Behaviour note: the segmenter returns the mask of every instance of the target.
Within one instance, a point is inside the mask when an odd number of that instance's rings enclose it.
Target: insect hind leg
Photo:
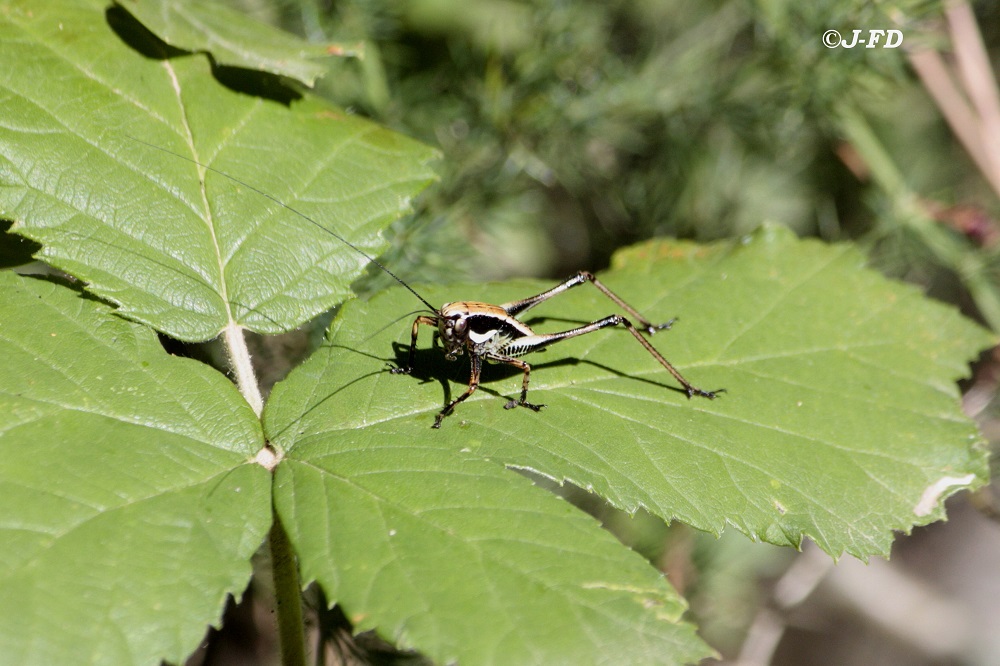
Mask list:
[[[714,399],[726,389],[708,391],[697,387],[690,383],[643,335],[630,320],[620,315],[611,315],[604,318],[576,328],[558,333],[527,336],[514,341],[504,349],[509,353],[518,356],[542,349],[559,341],[593,332],[607,327],[623,325],[632,335],[682,386],[689,399],[695,396]],[[508,363],[515,360],[498,359]],[[668,327],[674,320],[662,326]],[[527,384],[527,375],[525,381],[525,393]]]
[[[617,305],[636,320],[642,330],[651,335],[660,330],[669,330],[677,320],[676,316],[663,324],[653,324],[635,309],[596,278],[592,273],[582,271],[578,274],[585,280],[590,282]],[[628,320],[622,317],[622,323],[634,333],[638,331],[636,327]],[[654,352],[654,357],[659,355],[643,340],[645,348]],[[664,364],[665,360],[660,356],[659,360]],[[677,377],[675,371],[670,371]]]
[[[678,318],[674,318],[662,324],[653,324],[634,308],[601,282],[595,275],[587,271],[580,271],[575,275],[555,286],[537,295],[524,299],[507,303],[500,306],[511,316],[516,316],[540,303],[580,285],[588,282],[592,284],[636,321],[641,329],[651,335],[661,330],[669,330]]]
[[[619,321],[648,352],[682,385],[689,399],[696,396],[712,399],[716,398],[726,389],[718,389],[709,391],[696,387],[683,377],[679,371],[657,350],[651,344],[628,319],[619,315],[614,315]]]

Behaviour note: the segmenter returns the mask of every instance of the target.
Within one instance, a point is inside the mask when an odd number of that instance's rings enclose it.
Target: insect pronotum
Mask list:
[[[640,330],[650,335],[670,328],[675,320],[660,324],[653,324],[590,273],[583,271],[541,293],[527,298],[498,305],[475,301],[456,301],[436,308],[407,283],[376,259],[337,233],[323,226],[308,216],[260,189],[222,171],[164,148],[133,137],[128,137],[148,146],[191,162],[243,186],[282,207],[332,236],[365,258],[413,294],[428,310],[413,321],[407,364],[390,369],[392,374],[410,374],[413,370],[419,329],[423,325],[433,327],[443,343],[446,360],[453,360],[467,352],[470,360],[471,370],[467,390],[448,403],[436,416],[433,428],[440,428],[443,419],[453,413],[457,405],[469,398],[479,387],[483,361],[510,364],[523,372],[520,397],[506,402],[505,409],[523,406],[536,412],[546,405],[529,403],[527,398],[531,366],[519,358],[529,353],[542,350],[554,343],[612,326],[624,326],[646,351],[680,383],[688,398],[696,396],[714,399],[726,389],[707,391],[693,385],[645,338]],[[640,325],[620,314],[614,314],[581,326],[557,333],[538,334],[516,317],[538,304],[584,283],[591,283]]]

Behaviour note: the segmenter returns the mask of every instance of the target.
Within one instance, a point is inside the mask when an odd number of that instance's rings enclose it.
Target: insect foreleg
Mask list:
[[[643,330],[652,335],[656,331],[669,329],[676,319],[672,319],[664,324],[653,324],[597,279],[593,274],[586,271],[581,271],[572,277],[546,291],[531,297],[517,301],[507,303],[501,306],[510,316],[515,316],[540,303],[550,298],[582,284],[590,282],[626,312],[633,317]]]
[[[422,315],[417,317],[413,323],[411,331],[411,342],[408,354],[408,361],[406,366],[397,367],[390,370],[391,374],[411,374],[414,368],[415,353],[420,325],[428,325],[436,328],[438,323],[436,318]]]
[[[440,428],[442,420],[453,412],[455,407],[474,393],[479,385],[482,366],[482,361],[479,355],[473,353],[469,354],[470,359],[471,371],[468,388],[463,394],[449,403],[437,416],[435,422],[432,427],[436,429]]]

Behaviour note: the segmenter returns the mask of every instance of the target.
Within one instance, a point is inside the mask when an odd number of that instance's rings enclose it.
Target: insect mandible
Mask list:
[[[243,186],[282,207],[335,238],[365,258],[413,294],[428,310],[413,321],[407,365],[391,368],[391,374],[412,374],[419,330],[422,325],[434,327],[443,345],[446,359],[453,360],[467,352],[471,369],[467,390],[448,403],[436,416],[433,428],[440,428],[443,420],[454,412],[456,406],[470,397],[479,387],[483,361],[508,364],[522,371],[522,384],[519,398],[509,400],[505,405],[505,410],[521,406],[539,412],[544,405],[529,403],[527,397],[531,366],[519,357],[547,348],[554,343],[614,326],[624,326],[652,357],[680,383],[688,398],[697,396],[714,400],[726,389],[705,390],[692,385],[643,335],[669,329],[675,320],[660,324],[653,324],[590,273],[582,271],[547,290],[531,297],[498,305],[475,301],[456,301],[436,308],[405,281],[376,259],[340,235],[262,190],[220,170],[164,148],[130,136],[135,141],[193,163]],[[532,307],[584,283],[591,283],[633,319],[639,326],[621,314],[613,314],[581,326],[560,332],[543,334],[536,333],[517,317]]]

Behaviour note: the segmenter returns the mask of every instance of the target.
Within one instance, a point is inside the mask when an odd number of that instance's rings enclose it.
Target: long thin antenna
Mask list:
[[[129,139],[195,164],[241,185],[273,202],[300,217],[321,230],[329,234],[349,247],[376,266],[404,287],[433,312],[437,315],[437,309],[409,285],[376,259],[337,233],[323,226],[305,214],[286,204],[270,194],[244,181],[218,169],[163,147],[129,135],[125,134]]]

